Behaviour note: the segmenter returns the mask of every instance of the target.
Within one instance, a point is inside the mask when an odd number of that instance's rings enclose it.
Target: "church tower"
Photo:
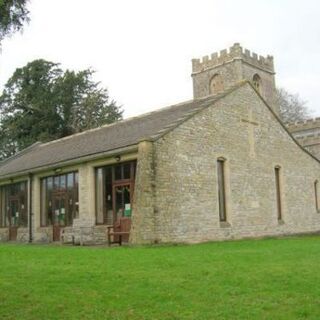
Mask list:
[[[207,55],[201,59],[192,59],[192,66],[193,91],[195,99],[204,97],[221,92],[244,80],[249,80],[261,95],[278,115],[278,107],[276,101],[275,75],[274,68],[273,57],[268,55],[266,58],[253,53],[251,54],[249,50],[242,48],[239,43],[235,43],[229,50],[223,50],[218,53],[211,54],[210,59]]]

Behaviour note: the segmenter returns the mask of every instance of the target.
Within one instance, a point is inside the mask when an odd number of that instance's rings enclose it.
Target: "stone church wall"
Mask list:
[[[310,119],[303,121],[299,121],[287,125],[288,129],[296,139],[301,146],[302,146],[320,160],[320,118],[316,118],[314,119]]]
[[[155,198],[155,218],[157,222],[154,240],[160,242],[196,242],[214,240],[314,232],[320,231],[320,215],[316,209],[315,202],[314,181],[320,178],[320,164],[297,145],[254,91],[248,83],[207,109],[202,111],[154,143],[155,176],[154,181],[156,187]],[[227,222],[220,222],[218,211],[217,171],[216,162],[219,157],[226,158],[226,176]],[[274,166],[281,166],[282,220],[278,222]],[[247,122],[250,117],[253,124]]]

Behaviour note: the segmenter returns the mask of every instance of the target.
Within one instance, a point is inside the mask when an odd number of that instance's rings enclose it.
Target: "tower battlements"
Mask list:
[[[235,43],[229,50],[225,49],[214,53],[210,56],[205,56],[200,59],[192,59],[192,73],[198,73],[203,71],[226,63],[235,60],[242,60],[245,62],[258,68],[260,68],[271,73],[274,73],[274,67],[273,56],[268,55],[267,57],[259,56],[255,53],[252,53],[248,50],[241,47],[239,43]]]
[[[313,118],[301,121],[297,121],[293,123],[288,124],[287,127],[289,131],[293,133],[296,132],[314,129],[320,129],[320,117],[316,117],[318,118]]]
[[[311,149],[320,144],[320,119],[318,116],[317,118],[304,120],[305,121],[297,121],[293,123],[288,124],[287,127],[289,131],[300,144],[305,147],[310,151],[314,150]],[[318,152],[316,149],[314,152]]]

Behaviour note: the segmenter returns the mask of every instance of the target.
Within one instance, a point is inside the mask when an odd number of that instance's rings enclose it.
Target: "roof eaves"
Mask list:
[[[111,149],[106,151],[83,156],[81,157],[73,158],[61,161],[46,165],[25,169],[8,174],[0,175],[0,180],[9,179],[9,178],[21,176],[32,173],[32,174],[40,172],[46,170],[57,169],[55,168],[63,167],[80,164],[85,162],[97,160],[106,156],[111,157],[115,155],[119,155],[127,153],[131,153],[138,150],[138,144],[129,144],[131,145],[124,146],[120,148]]]

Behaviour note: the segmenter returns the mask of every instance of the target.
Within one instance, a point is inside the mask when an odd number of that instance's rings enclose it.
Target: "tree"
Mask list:
[[[29,12],[27,6],[28,0],[0,0],[0,43],[4,38],[4,37],[12,35],[15,32],[22,30],[24,23],[29,21]]]
[[[284,123],[291,123],[297,121],[305,120],[311,116],[311,112],[306,105],[306,101],[302,100],[298,94],[292,94],[288,92],[282,88],[278,88],[276,94],[277,102],[280,108],[280,117]]]
[[[106,124],[122,119],[122,111],[114,100],[110,101],[107,89],[101,88],[99,83],[93,82],[92,77],[95,72],[90,69],[77,72],[68,70],[63,71],[58,64],[40,59],[27,64],[24,68],[17,68],[13,75],[6,84],[0,99],[0,110],[1,114],[0,127],[0,158],[5,158],[21,150],[38,141],[45,142]]]

